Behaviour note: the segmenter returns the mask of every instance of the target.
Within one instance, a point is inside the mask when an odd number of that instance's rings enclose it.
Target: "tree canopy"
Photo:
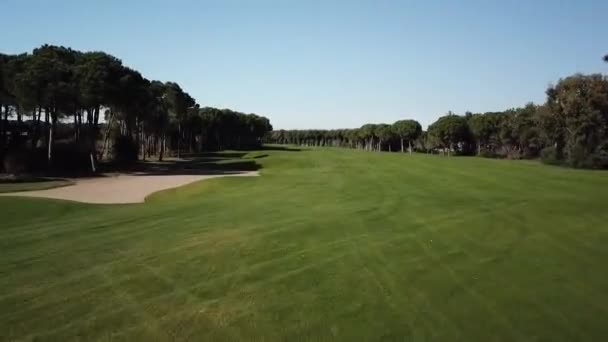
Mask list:
[[[475,154],[488,157],[519,158],[540,158],[547,162],[575,167],[594,168],[608,168],[608,77],[599,74],[587,75],[578,74],[560,80],[547,89],[547,101],[541,105],[529,103],[522,107],[509,109],[499,112],[473,113],[468,112],[463,115],[448,114],[440,117],[423,131],[419,123],[410,119],[396,121],[392,126],[384,124],[365,124],[357,129],[272,131],[266,140],[274,143],[357,148],[372,151],[404,151],[404,141],[408,142],[409,149],[430,153],[443,153],[449,155],[470,155]]]
[[[176,151],[178,158],[181,150],[198,151],[226,148],[252,148],[260,145],[265,134],[272,129],[268,119],[258,115],[241,113],[225,109],[201,108],[191,96],[176,82],[150,81],[139,72],[124,65],[120,59],[101,51],[84,52],[61,46],[44,45],[28,53],[13,55],[0,54],[0,158],[17,154],[23,156],[39,169],[52,169],[74,159],[68,156],[83,156],[77,167],[95,169],[96,161],[105,157],[124,159],[120,155],[128,155],[130,159],[157,156],[161,161],[164,155]],[[56,146],[65,157],[54,163]],[[43,149],[46,162],[41,162],[39,157]]]
[[[421,124],[414,120],[408,119],[406,120],[400,120],[393,123],[393,130],[400,139],[401,152],[404,152],[404,141],[408,142],[410,154],[412,151],[412,143],[419,138],[422,132]]]

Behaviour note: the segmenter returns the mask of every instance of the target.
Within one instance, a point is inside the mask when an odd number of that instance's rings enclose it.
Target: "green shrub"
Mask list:
[[[540,159],[543,163],[551,165],[562,165],[563,163],[555,147],[551,146],[552,147],[547,147],[541,150],[540,155]]]
[[[608,149],[602,149],[592,155],[591,157],[592,163],[594,166],[594,168],[604,169],[608,169]]]
[[[593,168],[591,155],[588,152],[583,146],[579,145],[573,145],[566,150],[566,163],[570,166],[576,168]]]
[[[500,155],[499,155],[495,152],[491,150],[481,150],[479,157],[488,158],[500,158]]]

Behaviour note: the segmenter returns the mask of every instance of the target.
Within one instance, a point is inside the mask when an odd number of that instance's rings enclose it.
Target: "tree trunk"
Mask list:
[[[479,157],[481,154],[481,146],[480,142],[478,142],[477,146],[477,148],[478,146],[477,151],[478,149],[477,154]]]
[[[49,107],[48,106],[45,110],[45,124],[47,129],[45,129],[45,133],[46,143],[47,149],[50,144],[50,129],[49,127],[50,123],[50,119],[51,111]]]
[[[402,138],[400,139],[401,145],[401,152],[404,153],[404,139]]]
[[[35,140],[34,145],[33,147],[35,148],[37,144],[41,134],[40,132],[41,128],[40,129],[41,124],[42,108],[42,106],[39,106],[38,109],[38,113],[37,117],[35,121],[36,128],[35,129]]]
[[[4,108],[3,104],[0,103],[0,150],[2,150],[4,148],[5,144],[5,122],[3,112],[3,108]]]
[[[17,129],[19,133],[19,137],[21,135],[22,123],[22,114],[19,106],[18,105],[16,110],[17,118]]]
[[[148,158],[152,158],[153,146],[152,144],[154,143],[153,136],[149,135],[147,135],[146,138],[146,144],[147,154]]]
[[[74,138],[77,142],[79,139],[79,132],[78,123],[77,114],[75,111],[73,115],[74,119]]]
[[[4,105],[4,114],[2,118],[2,137],[1,135],[2,140],[0,142],[0,146],[7,146],[8,135],[7,133],[9,128],[8,125],[8,117],[10,110],[10,106],[8,105]],[[0,114],[2,114],[1,111],[2,108],[0,106]]]
[[[165,148],[165,141],[166,137],[164,133],[163,134],[160,140],[160,146],[159,157],[158,161],[161,162],[163,161],[163,157]]]
[[[49,127],[49,131],[48,135],[49,137],[48,144],[48,148],[47,161],[50,166],[52,160],[52,156],[53,132],[53,125],[50,125]]]
[[[178,123],[178,133],[177,150],[177,156],[178,160],[180,158],[180,154],[181,136],[181,123]]]
[[[113,122],[114,114],[113,116],[113,111],[110,111],[110,117],[107,124],[106,131],[104,137],[104,142],[102,148],[102,150],[100,154],[100,158],[104,158],[104,155],[106,151],[108,142],[109,141],[110,131]]]
[[[87,130],[89,137],[86,142],[88,143],[89,155],[91,170],[94,174],[96,171],[96,165],[97,153],[96,149],[97,127],[97,121],[91,117],[91,109],[87,109],[89,122],[88,123],[88,130]],[[81,136],[82,110],[81,110],[74,113],[75,129],[75,135],[77,140],[79,141]],[[108,139],[105,139],[102,154],[105,152],[105,145]]]
[[[193,147],[195,142],[194,137],[194,136],[193,132],[190,132],[189,147],[188,149],[190,154],[191,153],[193,152]],[[239,148],[240,146],[240,135],[239,137]]]
[[[54,135],[55,127],[57,119],[57,114],[53,112],[52,114],[51,112],[51,123],[49,126],[48,150],[47,161],[50,166],[52,163],[52,158],[54,139]]]
[[[144,128],[143,121],[140,126],[141,126],[140,131],[141,139],[140,137],[141,144],[142,156],[142,160],[145,161],[146,159],[146,136],[144,133]]]
[[[412,152],[412,147],[411,140],[408,140],[408,147],[409,153],[411,156]]]
[[[22,121],[22,116],[21,111],[19,105],[17,105],[16,107],[17,123],[15,128],[14,126],[13,132],[16,133],[12,136],[12,140],[16,142],[20,147],[21,141]]]

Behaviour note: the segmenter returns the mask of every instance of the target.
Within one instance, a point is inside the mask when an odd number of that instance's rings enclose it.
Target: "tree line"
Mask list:
[[[170,152],[179,156],[183,151],[194,152],[224,149],[246,149],[261,146],[262,138],[273,128],[267,118],[253,114],[246,114],[226,109],[202,107],[177,83],[146,79],[140,72],[124,65],[120,59],[102,51],[84,52],[61,46],[44,45],[28,53],[14,55],[0,54],[0,159],[6,169],[32,168],[39,170],[51,169],[77,163],[74,167],[94,170],[98,160],[107,156],[123,162],[155,156],[160,160]]]
[[[355,129],[315,130],[274,130],[267,137],[267,141],[272,143],[311,146],[328,146],[353,148],[371,151],[413,151],[451,155],[475,155],[487,157],[519,159],[526,158],[539,158],[545,162],[583,168],[608,168],[608,77],[598,74],[587,75],[577,74],[560,80],[546,90],[546,102],[540,106],[531,103],[519,108],[514,108],[499,112],[473,113],[469,112],[459,115],[450,112],[436,120],[424,131],[416,120],[401,120],[391,124],[367,124]]]

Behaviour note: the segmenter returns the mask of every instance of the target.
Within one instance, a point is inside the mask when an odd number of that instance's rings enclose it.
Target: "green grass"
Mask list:
[[[65,179],[41,178],[34,178],[32,179],[6,180],[0,180],[0,193],[16,192],[25,191],[43,190],[60,187],[66,186],[74,184],[73,182]]]
[[[608,337],[608,208],[608,173],[559,168],[528,162],[363,152],[348,150],[323,149],[308,151],[260,151],[253,159],[262,165],[262,177],[214,179],[152,195],[144,205],[98,206],[38,199],[0,198],[0,340],[123,340],[334,340],[545,341],[601,341]]]

